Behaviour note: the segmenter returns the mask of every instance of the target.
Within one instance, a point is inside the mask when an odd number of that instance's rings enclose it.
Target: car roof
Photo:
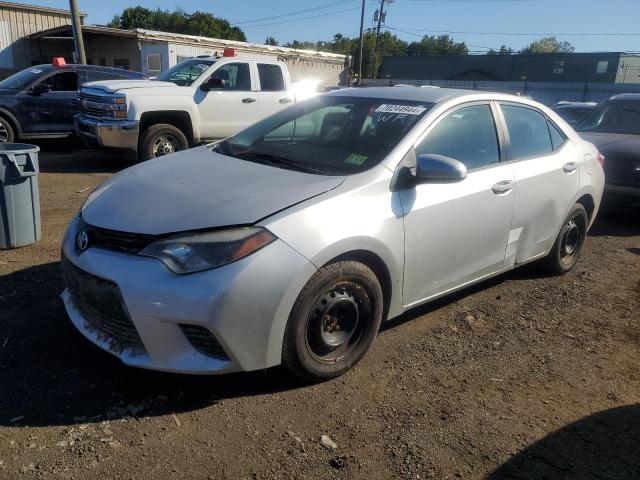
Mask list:
[[[388,99],[414,101],[419,101],[431,103],[437,103],[445,99],[470,95],[475,95],[480,92],[470,90],[439,88],[430,88],[408,87],[399,88],[391,87],[363,87],[361,88],[347,88],[327,93],[326,95],[335,96],[340,96],[363,97]]]
[[[608,99],[611,101],[619,101],[629,100],[640,101],[640,93],[624,93],[622,94],[618,94]]]
[[[51,64],[42,64],[31,67],[30,68],[38,69],[44,72],[48,72],[56,70],[79,70],[94,71],[109,72],[114,74],[134,77],[143,77],[143,74],[135,71],[118,68],[94,65],[72,64],[67,64],[63,66],[55,66]]]
[[[576,102],[566,101],[562,101],[552,105],[554,109],[560,108],[565,109],[576,108],[593,107],[597,106],[597,102]]]

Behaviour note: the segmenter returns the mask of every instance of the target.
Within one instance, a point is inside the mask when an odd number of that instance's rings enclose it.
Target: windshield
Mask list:
[[[44,73],[44,69],[36,67],[32,67],[21,71],[7,78],[0,82],[0,89],[8,89],[21,90],[29,85]]]
[[[230,156],[291,169],[327,175],[341,175],[355,173],[369,169],[378,164],[403,138],[433,104],[425,102],[357,97],[333,96],[320,96],[278,113],[259,122],[217,146],[217,152]]]
[[[585,114],[593,108],[587,107],[565,107],[563,108],[558,108],[554,109],[560,116],[566,120],[571,123],[575,123],[585,116]]]
[[[640,101],[631,101],[614,100],[605,102],[590,112],[576,127],[576,131],[587,132],[615,133],[624,134],[640,135]]]
[[[202,73],[216,62],[212,60],[192,59],[181,62],[170,69],[160,74],[155,80],[170,82],[180,86],[189,86],[202,75]]]

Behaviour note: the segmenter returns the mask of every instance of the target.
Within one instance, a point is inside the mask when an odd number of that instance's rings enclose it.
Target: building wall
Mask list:
[[[629,84],[640,84],[640,56],[623,55],[620,59],[616,81],[616,83]]]
[[[616,81],[620,57],[619,53],[585,54],[572,54],[526,55],[491,56],[485,55],[467,55],[461,56],[445,55],[402,57],[384,57],[381,75],[385,78],[398,78],[423,80],[519,81],[524,80],[536,82],[593,82],[612,83]]]
[[[23,8],[2,4],[0,8],[0,68],[3,72],[19,70],[31,66],[33,60],[37,53],[33,51],[31,42],[24,38],[29,34],[71,23],[70,13],[58,12],[49,9]]]

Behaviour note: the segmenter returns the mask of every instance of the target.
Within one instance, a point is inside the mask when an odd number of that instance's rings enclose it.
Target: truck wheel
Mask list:
[[[146,160],[174,153],[188,148],[188,140],[182,131],[173,125],[165,124],[156,124],[147,128],[144,133],[141,140],[141,159]]]
[[[7,120],[0,116],[0,143],[9,143],[13,142],[15,138],[15,134],[12,126]]]
[[[303,379],[314,381],[331,379],[342,374],[354,366],[365,354],[373,342],[381,323],[384,307],[382,290],[376,275],[364,264],[353,261],[340,261],[325,266],[318,270],[308,282],[299,295],[290,314],[283,341],[282,362],[292,372]]]

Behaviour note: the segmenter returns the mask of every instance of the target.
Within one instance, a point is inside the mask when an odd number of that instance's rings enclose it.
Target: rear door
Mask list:
[[[579,159],[576,149],[557,126],[542,112],[534,108],[520,104],[500,103],[500,114],[506,124],[508,157],[513,169],[516,184],[515,193],[515,208],[506,257],[506,265],[518,263],[543,255],[552,245],[568,212],[572,205],[579,188]]]
[[[287,85],[287,80],[281,65],[274,63],[266,63],[258,62],[257,69],[259,86],[258,95],[258,119],[262,119],[279,111],[293,104],[293,94],[289,85]]]
[[[258,105],[256,87],[251,71],[251,64],[247,61],[238,61],[230,63],[225,63],[213,71],[209,78],[217,78],[225,80],[225,88],[206,92],[196,89],[195,99],[200,117],[200,135],[202,140],[224,138],[232,135],[256,122],[258,115]]]

